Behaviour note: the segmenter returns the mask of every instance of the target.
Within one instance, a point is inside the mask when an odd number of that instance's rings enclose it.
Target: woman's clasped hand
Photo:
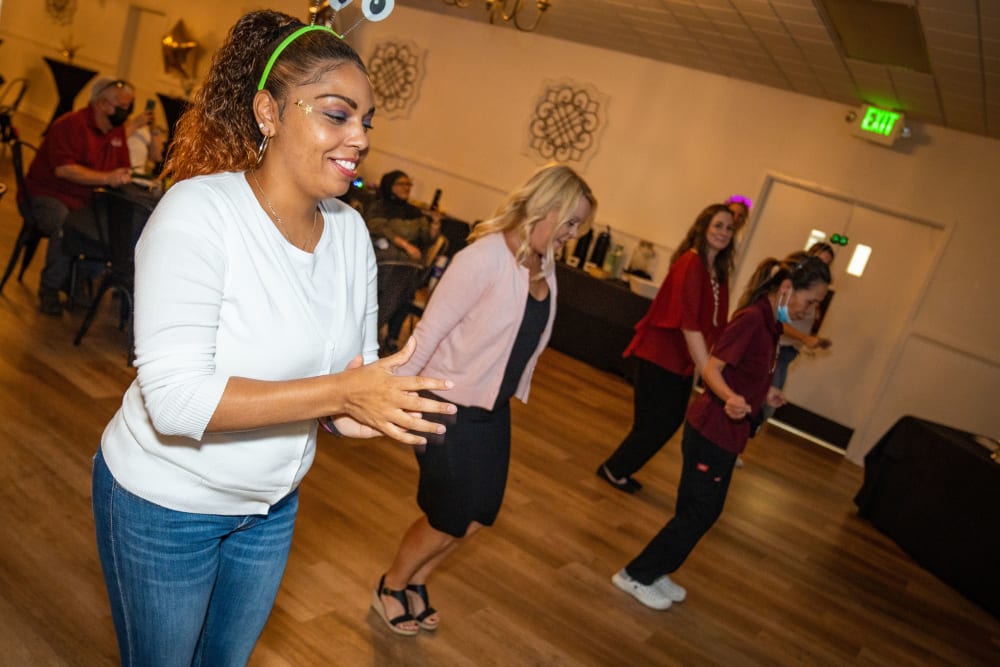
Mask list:
[[[333,419],[334,425],[341,434],[348,437],[363,438],[385,435],[404,443],[414,445],[426,444],[426,439],[409,431],[444,434],[445,429],[443,425],[422,419],[424,413],[455,414],[455,405],[420,397],[417,392],[424,390],[434,392],[450,389],[454,384],[450,381],[417,376],[396,375],[395,370],[408,361],[416,347],[415,339],[410,338],[399,352],[364,366],[360,355],[351,362],[342,374],[347,384],[346,391],[345,413]]]

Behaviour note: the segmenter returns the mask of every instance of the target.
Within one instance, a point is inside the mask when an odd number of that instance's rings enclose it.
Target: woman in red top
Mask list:
[[[683,466],[677,496],[675,515],[630,564],[612,577],[612,582],[650,608],[665,609],[687,596],[685,589],[671,581],[668,575],[677,570],[700,539],[714,523],[722,511],[737,456],[745,447],[750,434],[752,414],[759,413],[764,402],[777,408],[785,401],[780,389],[770,386],[776,363],[782,323],[807,317],[825,297],[830,281],[829,268],[818,257],[810,256],[795,263],[766,258],[758,267],[731,321],[722,334],[702,372],[707,390],[693,401],[688,409],[682,444]]]
[[[710,350],[726,324],[728,311],[728,279],[732,269],[734,223],[732,213],[725,204],[713,204],[702,211],[671,258],[670,269],[648,312],[635,327],[636,334],[622,356],[636,356],[637,364],[634,385],[634,417],[632,429],[612,455],[597,469],[597,475],[619,490],[633,494],[642,486],[631,477],[673,436],[682,423],[692,387],[694,369],[701,371]]]

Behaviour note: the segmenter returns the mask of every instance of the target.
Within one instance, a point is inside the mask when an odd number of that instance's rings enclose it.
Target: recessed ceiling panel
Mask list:
[[[920,20],[915,8],[890,2],[874,0],[820,0],[847,57],[874,63],[899,66],[923,72],[930,72],[930,65],[924,42]]]
[[[1000,103],[1000,0],[553,0],[538,28],[537,35],[561,39],[792,90],[853,106],[863,101],[898,102],[910,119],[975,131],[978,117],[987,116],[985,135],[996,137],[1000,132],[995,110],[983,111],[985,105]],[[489,23],[484,1],[480,0],[396,0],[397,4],[479,23]],[[865,70],[857,77],[848,70],[847,61],[874,63],[889,71],[889,77]],[[521,0],[520,9],[531,20],[538,14],[535,0]],[[956,95],[962,101],[949,103],[951,114],[942,114],[942,99]],[[515,30],[513,23],[497,22],[496,30]],[[504,5],[511,10],[515,3],[509,0]]]

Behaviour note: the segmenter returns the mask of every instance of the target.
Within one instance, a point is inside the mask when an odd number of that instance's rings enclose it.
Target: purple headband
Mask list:
[[[725,204],[739,203],[745,206],[749,211],[752,207],[752,201],[747,197],[738,194],[734,194],[725,200]]]

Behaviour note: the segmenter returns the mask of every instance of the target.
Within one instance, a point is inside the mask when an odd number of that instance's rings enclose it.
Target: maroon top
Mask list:
[[[671,266],[667,275],[647,313],[635,326],[636,334],[622,356],[633,355],[656,364],[669,371],[682,376],[691,376],[694,372],[694,365],[681,329],[700,331],[705,339],[707,351],[711,351],[726,323],[728,311],[728,287],[724,282],[718,286],[718,303],[713,292],[710,275],[698,254],[692,249],[681,255]]]
[[[732,390],[746,399],[754,414],[760,410],[767,396],[775,366],[782,327],[776,320],[772,305],[764,296],[752,304],[736,312],[712,352],[713,356],[726,363],[721,375]],[[707,388],[689,406],[686,417],[689,424],[706,438],[721,448],[738,454],[744,450],[750,433],[750,418],[732,420],[725,414],[723,401]]]
[[[55,168],[66,165],[77,164],[98,171],[110,171],[117,168],[130,166],[130,162],[124,126],[114,128],[105,134],[97,127],[93,109],[89,106],[60,116],[50,127],[26,176],[26,186],[32,196],[49,196],[60,200],[71,210],[83,208],[91,199],[93,186],[78,184],[55,175]]]

